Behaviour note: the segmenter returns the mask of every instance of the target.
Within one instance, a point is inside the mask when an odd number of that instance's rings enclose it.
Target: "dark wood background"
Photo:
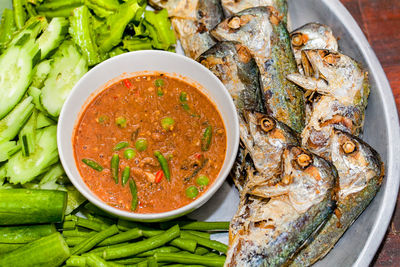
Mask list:
[[[381,63],[389,80],[396,102],[398,113],[400,110],[400,0],[340,0],[351,13],[360,26],[369,41]],[[400,197],[398,197],[396,209],[383,242],[373,261],[372,266],[400,266]]]

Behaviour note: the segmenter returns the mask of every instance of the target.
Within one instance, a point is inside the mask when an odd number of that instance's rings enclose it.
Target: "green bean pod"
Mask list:
[[[132,197],[131,206],[131,210],[134,211],[136,210],[138,203],[137,189],[135,181],[132,178],[129,183],[129,185]]]
[[[162,154],[160,151],[156,151],[155,150],[154,155],[158,160],[161,166],[163,172],[167,180],[170,181],[170,178],[171,176],[167,160],[166,159]]]
[[[198,255],[194,255],[175,253],[156,253],[154,256],[158,262],[172,262],[185,264],[198,264],[208,266],[223,266],[225,262],[225,257],[210,257]]]
[[[142,236],[143,235],[142,230],[138,229],[139,228],[136,228],[123,232],[108,238],[99,243],[98,246],[105,246],[112,245],[128,241],[136,239]]]
[[[203,135],[201,139],[201,147],[202,151],[208,151],[210,147],[212,138],[212,126],[210,125],[206,127],[203,133]]]
[[[118,173],[119,175],[119,155],[117,154],[113,154],[111,161],[111,170],[112,176],[115,181],[116,184],[118,184],[119,180]]]
[[[118,229],[116,225],[113,225],[102,231],[87,239],[83,242],[73,248],[71,254],[78,255],[76,254],[81,254],[88,251],[101,242],[107,238],[118,233]]]
[[[222,252],[226,254],[228,249],[228,246],[220,242],[214,240],[210,240],[187,232],[181,232],[181,238],[187,239],[190,240],[194,240],[200,245]]]
[[[83,164],[84,163],[91,168],[97,171],[102,171],[103,169],[103,167],[99,164],[93,160],[85,158],[83,159],[82,160]]]
[[[124,168],[121,179],[122,181],[122,182],[123,187],[127,182],[129,180],[130,174],[130,167],[128,166]]]

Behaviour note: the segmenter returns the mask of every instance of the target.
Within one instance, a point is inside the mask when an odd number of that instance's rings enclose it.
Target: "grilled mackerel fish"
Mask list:
[[[298,69],[301,74],[305,74],[304,73],[301,62],[302,50],[317,49],[325,49],[333,51],[338,51],[338,45],[337,40],[333,34],[332,30],[329,26],[313,22],[304,25],[295,30],[290,33],[291,43],[292,48],[296,61]]]
[[[303,92],[297,86],[286,79],[287,75],[297,70],[293,54],[291,50],[289,35],[284,25],[271,7],[257,7],[244,10],[223,21],[219,24],[209,33],[219,41],[236,41],[247,47],[250,51],[256,62],[261,74],[261,82],[265,104],[266,112],[280,121],[286,124],[297,132],[301,132],[304,126]]]
[[[365,109],[370,90],[367,72],[363,71],[359,64],[349,57],[341,53],[327,50],[302,50],[302,64],[304,71],[304,75],[296,73],[288,75],[288,79],[297,84],[307,91],[305,94],[309,99],[306,109],[306,126],[302,133],[302,145],[306,147],[316,154],[321,155],[318,150],[323,144],[327,143],[330,137],[332,125],[333,126],[356,136],[361,132],[363,126]]]
[[[237,42],[219,42],[200,56],[197,60],[215,74],[221,81],[230,94],[234,102],[239,115],[240,128],[245,128],[244,114],[245,110],[264,112],[264,108],[261,93],[259,78],[260,77],[259,70],[255,61],[248,49],[244,46]],[[255,167],[248,152],[241,142],[239,149],[238,155],[234,164],[231,175],[236,185],[240,192],[245,184],[245,178],[248,170]]]
[[[226,16],[231,16],[243,10],[254,7],[263,6],[271,6],[275,8],[279,13],[279,14],[284,22],[287,23],[287,17],[288,9],[287,0],[221,0],[221,2],[224,12]]]
[[[334,202],[332,197],[336,178],[336,171],[330,163],[319,157],[297,146],[289,146],[283,150],[281,160],[280,169],[269,185],[263,188],[263,195],[268,198],[262,198],[250,195],[244,192],[238,211],[231,223],[230,236],[230,245],[227,255],[225,266],[281,266],[287,262],[291,255],[295,253],[301,245],[310,235],[327,217],[333,210]],[[250,173],[249,180],[253,179]]]
[[[171,19],[172,25],[180,41],[185,54],[187,56],[194,59],[214,45],[217,42],[210,36],[209,31],[222,21],[224,17],[222,8],[219,0],[150,0],[149,2],[153,7],[160,8],[166,8]]]
[[[338,240],[369,204],[376,194],[380,187],[384,174],[384,167],[379,155],[374,149],[360,139],[347,133],[337,129],[332,129],[329,144],[322,148],[323,152],[327,159],[333,162],[338,172],[339,180],[339,190],[337,193],[337,207],[334,213],[309,244],[295,256],[291,266],[307,266],[311,265],[326,255],[334,246]]]

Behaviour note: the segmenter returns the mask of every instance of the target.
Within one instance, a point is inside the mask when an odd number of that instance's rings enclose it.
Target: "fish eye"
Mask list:
[[[304,44],[303,39],[303,34],[299,33],[295,33],[292,37],[291,41],[293,46],[294,46],[298,47],[303,45]]]
[[[241,24],[241,19],[238,17],[235,17],[231,18],[228,22],[228,24],[229,28],[233,29],[237,29],[240,28]]]
[[[303,153],[299,155],[298,155],[296,160],[298,165],[303,168],[305,168],[309,166],[312,162],[312,158],[307,154]]]
[[[272,118],[268,117],[264,117],[260,119],[259,123],[262,130],[267,133],[274,129],[276,125],[275,121]]]
[[[356,144],[354,142],[350,141],[347,141],[343,143],[342,148],[345,154],[349,154],[354,152],[356,149]]]

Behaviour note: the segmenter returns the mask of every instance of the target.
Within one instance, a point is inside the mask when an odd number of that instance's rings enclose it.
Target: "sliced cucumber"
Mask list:
[[[0,162],[6,161],[7,160],[20,149],[20,147],[17,143],[16,141],[8,141],[0,143]],[[0,176],[1,178],[1,174]]]
[[[28,95],[33,98],[32,102],[37,110],[44,112],[45,112],[45,110],[41,103],[40,99],[41,91],[41,90],[35,87],[31,86],[28,90]]]
[[[22,129],[19,134],[19,142],[21,143],[21,147],[23,156],[28,156],[35,151],[35,138],[36,132],[37,116],[38,112],[34,109],[29,119]]]
[[[46,58],[49,53],[58,47],[64,39],[68,31],[68,27],[69,23],[67,19],[62,17],[56,17],[51,20],[48,26],[38,40],[39,49],[41,50],[41,59]]]
[[[32,102],[32,97],[27,97],[21,102],[5,117],[0,121],[0,142],[8,141],[13,139],[18,133],[33,112],[34,106],[31,102]]]
[[[33,75],[31,87],[42,88],[47,77],[50,72],[51,68],[51,60],[45,60],[36,65],[36,66],[34,70],[34,75]]]
[[[63,42],[53,57],[52,69],[42,89],[41,98],[41,103],[48,113],[50,115],[54,117],[58,117],[62,107],[69,93],[75,84],[88,70],[88,64],[85,58],[80,53],[72,41],[67,40]]]
[[[15,184],[19,183],[23,184],[32,180],[37,176],[47,171],[50,167],[52,165],[58,161],[57,140],[56,142],[57,126],[50,126],[36,131],[36,148],[34,152],[27,157],[23,156],[21,151],[12,156],[7,163],[7,177],[9,177],[9,182]]]
[[[39,129],[52,125],[56,124],[55,123],[53,120],[46,116],[43,112],[39,112],[38,114],[36,128]]]

